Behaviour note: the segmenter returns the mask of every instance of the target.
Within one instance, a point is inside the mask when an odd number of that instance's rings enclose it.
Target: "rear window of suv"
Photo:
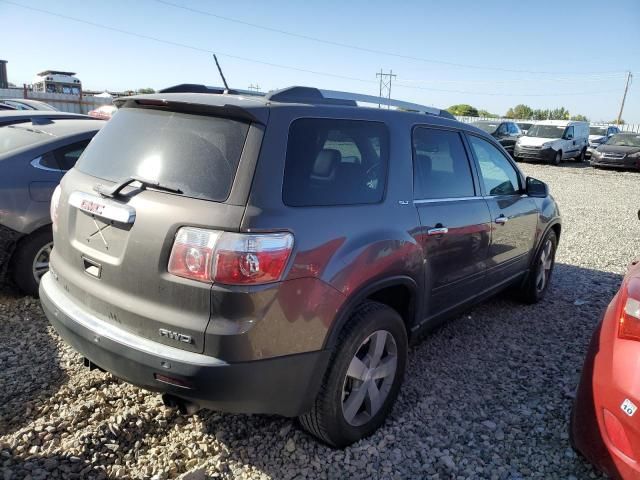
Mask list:
[[[109,181],[118,182],[133,176],[139,177],[181,190],[185,196],[221,202],[227,200],[234,179],[249,127],[248,123],[226,118],[162,111],[150,109],[123,108],[107,123],[86,149],[75,167],[82,172]]]
[[[382,201],[386,184],[388,161],[388,131],[386,126],[380,122],[327,119],[299,119],[292,123],[289,132],[283,187],[283,201],[288,206],[319,206],[369,204]]]

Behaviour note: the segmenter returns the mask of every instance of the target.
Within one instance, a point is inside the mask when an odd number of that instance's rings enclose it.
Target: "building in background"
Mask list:
[[[74,72],[67,72],[51,70],[46,70],[37,75],[32,85],[32,89],[34,92],[57,93],[77,95],[81,95],[82,91],[82,86],[80,80],[76,77]]]

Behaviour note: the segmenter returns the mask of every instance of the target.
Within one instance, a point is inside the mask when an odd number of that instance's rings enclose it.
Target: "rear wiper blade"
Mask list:
[[[94,186],[94,190],[103,196],[110,197],[112,198],[120,194],[121,191],[132,183],[137,182],[141,184],[143,191],[145,188],[149,188],[178,194],[182,194],[183,190],[169,186],[160,184],[159,182],[150,180],[137,176],[132,176],[110,187],[106,187],[101,184]]]

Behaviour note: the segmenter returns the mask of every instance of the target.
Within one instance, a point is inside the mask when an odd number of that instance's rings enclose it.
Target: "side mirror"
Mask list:
[[[567,135],[563,138],[566,140],[573,140],[574,137],[571,135]]]
[[[549,190],[547,184],[541,181],[531,177],[526,177],[526,192],[530,197],[539,198],[546,198],[549,194]]]

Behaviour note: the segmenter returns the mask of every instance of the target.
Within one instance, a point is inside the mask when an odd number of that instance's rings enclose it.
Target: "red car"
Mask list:
[[[109,120],[117,110],[117,107],[113,105],[104,105],[88,112],[88,115],[95,118],[105,120]]]
[[[609,305],[601,322],[594,333],[587,354],[571,418],[570,433],[573,447],[601,470],[614,479],[640,479],[640,381],[640,258],[631,264],[619,290]]]

